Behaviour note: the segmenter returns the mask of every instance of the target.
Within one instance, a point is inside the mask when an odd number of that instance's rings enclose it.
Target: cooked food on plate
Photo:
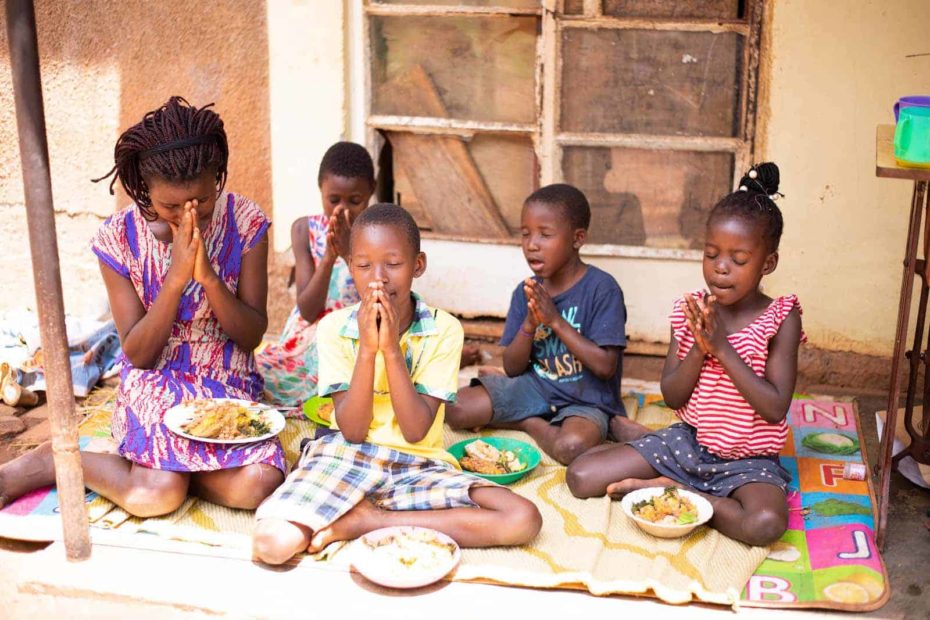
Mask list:
[[[473,472],[488,475],[497,475],[510,473],[500,463],[493,461],[477,458],[470,456],[463,456],[459,462],[463,469]]]
[[[428,571],[441,567],[454,557],[456,550],[456,544],[444,542],[435,536],[431,531],[419,529],[402,530],[374,541],[363,538],[363,542],[371,551],[373,557],[387,564],[391,564],[403,569]]]
[[[331,401],[320,404],[317,410],[317,415],[322,419],[328,422],[331,421],[334,409],[334,405]]]
[[[239,439],[257,437],[268,434],[272,429],[261,412],[257,407],[251,408],[239,403],[220,400],[198,399],[187,403],[194,411],[193,417],[186,423],[181,425],[181,429],[190,435],[198,437],[214,439]]]
[[[632,508],[633,515],[654,523],[670,525],[681,525],[693,523],[698,520],[698,511],[694,504],[686,497],[679,494],[678,489],[673,487],[667,487],[662,494],[655,496],[651,499],[635,503]]]
[[[482,440],[477,440],[465,446],[465,453],[473,458],[495,462],[500,460],[501,454],[497,448]]]
[[[466,454],[459,462],[463,469],[482,474],[489,475],[515,473],[526,469],[527,464],[521,461],[512,450],[499,450],[495,447],[481,440],[477,440],[465,446],[464,450]]]

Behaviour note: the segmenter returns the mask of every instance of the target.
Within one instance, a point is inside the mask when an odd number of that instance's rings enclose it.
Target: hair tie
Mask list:
[[[753,166],[747,173],[744,178],[748,178],[750,183],[754,184],[754,193],[763,195],[770,199],[773,202],[784,196],[781,192],[776,191],[770,194],[766,188],[759,179],[758,171]],[[744,192],[748,192],[749,188],[746,183],[739,186],[738,190]]]
[[[755,193],[760,193],[764,195],[769,196],[768,190],[765,187],[758,179],[754,178],[750,178],[755,187],[759,189],[754,189]],[[748,191],[748,187],[745,185],[741,185],[739,189],[742,191]]]
[[[157,154],[170,151],[203,144],[207,144],[216,140],[216,136],[207,134],[209,135],[196,136],[166,143],[141,151],[138,156],[142,160]]]

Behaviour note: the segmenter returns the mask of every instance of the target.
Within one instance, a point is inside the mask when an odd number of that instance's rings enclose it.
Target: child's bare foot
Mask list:
[[[481,361],[481,353],[479,345],[475,343],[465,343],[462,348],[460,367],[462,368],[476,364]]]
[[[0,508],[1,508],[28,492],[40,487],[54,483],[55,476],[51,442],[47,441],[36,448],[0,467]]]
[[[624,443],[638,439],[651,431],[649,428],[630,419],[624,416],[619,415],[615,415],[610,418],[609,425],[610,436],[618,443]]]
[[[672,479],[663,476],[651,479],[627,479],[612,483],[607,486],[606,492],[611,498],[618,499],[622,497],[628,493],[639,489],[651,487],[668,487],[687,488]]]
[[[378,517],[379,509],[366,499],[365,499],[328,527],[322,528],[312,536],[310,544],[307,549],[307,553],[315,553],[321,551],[330,544],[334,542],[354,539],[378,528],[380,524]]]

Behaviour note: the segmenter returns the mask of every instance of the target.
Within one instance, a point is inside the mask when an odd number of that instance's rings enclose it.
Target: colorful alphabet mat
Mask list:
[[[875,544],[874,527],[875,502],[855,403],[801,397],[793,400],[789,415],[790,435],[781,457],[781,464],[792,473],[793,479],[789,492],[789,528],[748,582],[742,594],[742,600],[748,605],[814,607],[861,611],[876,609],[886,602],[890,594],[887,572]],[[861,472],[865,480],[844,478],[844,467],[852,463],[853,475]]]
[[[789,438],[780,456],[781,464],[792,473],[793,480],[789,488],[789,522],[787,531],[750,578],[741,594],[741,606],[819,608],[853,611],[869,611],[881,607],[890,596],[887,571],[875,544],[874,527],[875,497],[867,470],[864,439],[860,431],[856,402],[837,401],[827,398],[796,395],[789,412]],[[664,406],[654,384],[632,386],[638,409],[635,419],[652,428],[670,423],[674,414]],[[858,466],[865,480],[844,479],[844,469],[848,462]]]
[[[564,488],[564,468],[546,458],[543,467],[513,489],[545,508],[547,496],[565,511],[574,513],[572,528],[547,512],[545,531],[531,548],[495,552],[469,550],[456,579],[479,579],[514,585],[548,588],[583,588],[597,594],[624,593],[652,594],[671,603],[695,599],[733,605],[868,611],[882,606],[889,596],[887,572],[874,544],[873,493],[869,481],[843,478],[846,463],[862,464],[865,459],[855,403],[798,397],[792,404],[789,416],[790,436],[781,460],[794,477],[788,499],[790,511],[789,530],[769,551],[739,544],[705,528],[678,542],[652,539],[627,523],[611,501],[573,499]],[[128,544],[134,547],[165,539],[195,541],[210,554],[225,554],[236,548],[247,549],[253,518],[250,512],[225,509],[190,498],[175,514],[153,519],[136,519],[91,492],[88,496],[88,515],[96,530],[134,534]],[[41,488],[0,511],[0,536],[30,540],[56,540],[62,535],[55,490]],[[655,384],[624,385],[624,399],[631,417],[655,430],[674,421],[674,413],[662,405]],[[82,425],[82,449],[100,452],[109,440],[109,416],[102,412]],[[590,566],[576,572],[537,567],[540,552],[547,552],[566,566],[577,563],[580,549],[592,545]],[[281,438],[290,455],[296,451],[301,437],[313,432],[309,422],[291,420]],[[700,568],[694,576],[662,558],[678,556]],[[631,558],[637,561],[638,581],[627,576]],[[579,532],[592,527],[604,534],[581,536]]]

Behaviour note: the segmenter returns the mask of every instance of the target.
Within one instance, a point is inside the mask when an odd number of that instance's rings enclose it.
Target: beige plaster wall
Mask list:
[[[290,225],[297,218],[322,211],[317,175],[320,161],[327,148],[345,136],[347,119],[346,106],[346,77],[344,54],[344,21],[343,2],[336,0],[302,0],[287,2],[268,1],[269,58],[273,195],[275,204],[274,217],[277,224],[274,234],[275,251],[290,253]]]
[[[929,52],[926,24],[930,23],[930,3],[925,0],[778,0],[774,3],[768,117],[763,155],[780,163],[785,197],[781,203],[786,223],[779,269],[766,281],[771,292],[798,292],[805,310],[804,323],[812,344],[824,348],[890,356],[893,342],[911,187],[907,181],[879,179],[874,176],[875,125],[893,122],[892,104],[900,95],[930,92],[930,56],[906,57]]]
[[[172,0],[149,2],[138,0],[38,0],[36,10],[48,136],[66,311],[82,314],[97,311],[106,300],[95,260],[86,245],[103,218],[128,202],[121,190],[113,198],[104,183],[92,184],[89,179],[106,173],[113,164],[113,146],[120,132],[176,93],[198,106],[214,101],[226,124],[231,152],[228,188],[250,196],[270,212],[272,208],[267,25],[265,3],[228,1],[201,3]],[[1,309],[34,305],[15,119],[13,109],[5,17],[0,13],[0,236],[5,248],[0,270]]]
[[[269,260],[269,335],[278,334],[295,303],[293,291],[285,287],[294,262],[291,248],[290,227],[294,220],[322,210],[317,178],[319,163],[326,149],[345,135],[347,120],[347,93],[344,48],[345,27],[344,4],[341,0],[275,0],[267,2],[269,45],[268,72],[271,116],[270,137],[272,157],[272,189],[274,202],[272,236],[274,251]]]

